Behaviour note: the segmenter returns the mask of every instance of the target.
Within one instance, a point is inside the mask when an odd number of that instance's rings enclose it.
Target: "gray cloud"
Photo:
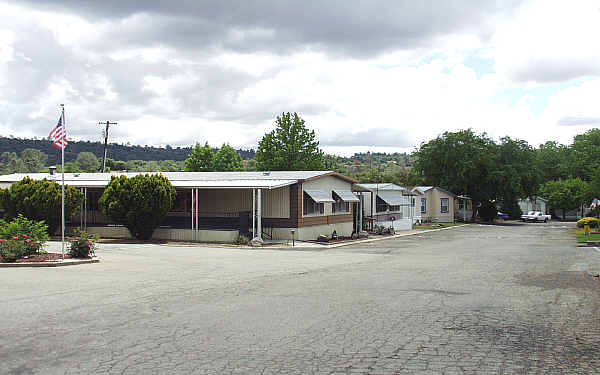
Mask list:
[[[594,126],[600,125],[600,117],[573,117],[567,116],[569,117],[564,117],[560,119],[557,123],[557,125],[562,126],[583,126],[587,125]]]
[[[284,54],[307,48],[355,57],[367,57],[392,49],[411,48],[427,44],[434,37],[462,31],[479,34],[483,37],[489,34],[488,21],[492,16],[513,10],[517,0],[505,1],[483,0],[475,2],[467,0],[455,0],[451,2],[431,0],[413,1],[399,1],[377,0],[366,2],[335,0],[325,2],[312,0],[290,2],[274,0],[240,1],[227,0],[217,1],[182,1],[168,2],[156,0],[143,1],[100,1],[58,0],[28,1],[18,0],[19,4],[27,3],[38,8],[78,14],[93,22],[101,20],[110,22],[111,36],[103,39],[112,43],[127,45],[154,45],[163,44],[179,48],[202,48],[213,47],[240,52],[267,51]]]
[[[319,143],[323,146],[361,146],[384,147],[394,147],[403,148],[412,147],[414,144],[414,140],[409,131],[389,128],[375,128],[355,133],[346,132],[328,136],[321,139]]]
[[[532,61],[526,64],[515,67],[509,74],[510,78],[519,82],[539,82],[543,83],[562,82],[587,76],[591,76],[600,74],[600,61],[592,59],[580,59],[575,57],[561,59]]]
[[[369,58],[390,50],[410,49],[428,45],[438,36],[466,32],[484,37],[489,34],[492,15],[513,10],[514,2],[481,1],[457,0],[451,2],[435,1],[388,1],[352,2],[337,0],[325,2],[313,0],[289,2],[273,0],[241,1],[141,1],[20,0],[9,2],[35,10],[47,10],[77,15],[96,25],[96,35],[86,35],[84,44],[71,46],[60,43],[53,32],[31,21],[14,19],[5,21],[3,26],[16,34],[15,59],[0,66],[0,100],[9,110],[0,111],[0,125],[19,132],[26,128],[30,134],[45,136],[57,117],[50,109],[41,115],[48,117],[31,116],[39,111],[50,88],[57,85],[68,89],[64,101],[80,113],[70,112],[72,122],[80,125],[71,129],[74,137],[94,140],[99,138],[98,121],[116,120],[123,124],[147,116],[169,119],[196,118],[239,123],[241,133],[250,133],[256,126],[273,120],[282,111],[296,111],[306,116],[317,116],[332,109],[310,98],[291,98],[283,92],[254,100],[251,105],[238,102],[238,97],[244,90],[276,75],[281,68],[275,67],[258,77],[220,65],[211,58],[228,51],[244,53],[264,52],[285,55],[307,50],[321,51],[337,58]],[[380,129],[322,139],[322,145],[411,147],[411,140],[402,132],[391,129]],[[112,53],[151,47],[163,47],[174,60],[145,61],[136,56],[118,60],[108,57]],[[143,87],[148,75],[169,81],[168,93],[164,97]],[[136,133],[146,143],[160,143],[161,135],[142,131]],[[181,134],[181,144],[192,144],[191,134]],[[128,135],[124,126],[115,130],[115,135]],[[116,99],[105,98],[109,91],[117,95]]]

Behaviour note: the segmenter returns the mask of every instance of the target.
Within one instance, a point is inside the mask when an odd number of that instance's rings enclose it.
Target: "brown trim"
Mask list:
[[[302,212],[302,182],[290,185],[290,218],[263,218],[263,227],[284,228],[296,228],[310,226],[332,224],[347,222],[352,222],[353,220],[352,206],[354,203],[351,204],[351,208],[349,214],[341,214],[324,216],[323,215],[302,217]]]
[[[348,177],[337,172],[330,172],[319,175],[311,177],[303,180],[301,181],[311,181],[330,176],[339,178],[348,182],[353,183],[358,183],[358,181],[350,177]]]

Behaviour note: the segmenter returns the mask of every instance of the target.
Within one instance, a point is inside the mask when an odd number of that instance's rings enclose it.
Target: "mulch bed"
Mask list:
[[[40,254],[37,254],[31,255],[25,258],[17,259],[16,262],[17,263],[38,262],[53,261],[55,261],[60,260],[62,257],[60,253],[44,253]],[[65,259],[69,259],[70,258],[68,254],[65,254]]]

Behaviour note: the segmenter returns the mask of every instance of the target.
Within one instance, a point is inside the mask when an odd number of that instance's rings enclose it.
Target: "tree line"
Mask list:
[[[523,140],[505,137],[495,141],[484,133],[479,134],[470,129],[454,132],[446,132],[436,138],[422,144],[411,154],[361,153],[348,158],[325,154],[320,148],[314,130],[310,130],[303,119],[296,113],[287,112],[276,117],[274,130],[265,134],[259,142],[256,152],[252,151],[253,158],[245,160],[240,151],[224,143],[219,149],[198,142],[188,150],[182,160],[129,160],[107,159],[107,167],[114,171],[178,171],[333,170],[354,178],[361,182],[391,182],[403,186],[428,185],[440,186],[457,194],[470,197],[474,202],[474,207],[493,205],[515,217],[520,214],[518,199],[543,197],[549,200],[552,207],[563,211],[584,208],[593,198],[600,197],[600,128],[575,136],[572,144],[564,145],[551,140],[535,148]],[[45,171],[49,156],[37,149],[24,149],[18,154],[12,150],[0,153],[0,173]],[[100,170],[99,156],[89,151],[81,151],[65,164],[65,172],[91,172]]]
[[[564,217],[567,210],[581,210],[582,215],[593,198],[600,197],[600,129],[592,129],[583,134],[575,136],[572,144],[564,145],[551,140],[535,148],[523,140],[504,137],[497,143],[484,133],[478,134],[469,129],[457,132],[447,132],[427,143],[423,143],[415,153],[415,175],[423,184],[441,186],[457,194],[469,196],[474,202],[474,208],[493,204],[514,217],[521,213],[517,203],[520,198],[531,198],[542,197],[548,199],[551,207],[560,211],[554,215]]]
[[[126,161],[134,160],[153,161],[173,160],[174,161],[184,161],[191,151],[192,147],[172,147],[168,145],[161,147],[111,143],[108,147],[110,157],[115,160]],[[60,164],[61,152],[57,149],[46,139],[26,139],[6,137],[0,137],[0,150],[19,155],[26,149],[35,149],[40,151],[47,156],[47,161],[49,165],[55,165]],[[103,157],[104,145],[102,142],[81,141],[69,141],[69,145],[65,150],[65,162],[74,161],[80,152],[90,152],[99,157]],[[253,159],[256,151],[252,149],[239,149],[238,152],[243,160]]]

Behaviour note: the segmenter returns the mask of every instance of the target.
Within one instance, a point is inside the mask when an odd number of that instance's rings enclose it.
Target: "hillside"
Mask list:
[[[169,146],[163,148],[159,147],[132,145],[125,145],[113,143],[108,146],[108,157],[117,160],[125,161],[136,160],[153,161],[170,160],[181,161],[185,160],[191,151],[191,147],[179,147],[173,148]],[[47,155],[49,164],[60,164],[60,150],[54,147],[50,141],[46,139],[41,140],[0,137],[0,152],[14,152],[19,154],[25,149],[29,148],[39,150]],[[71,141],[65,151],[65,162],[73,161],[80,152],[93,152],[97,157],[102,157],[104,144],[100,142],[78,141]],[[245,161],[254,158],[255,150],[237,150]]]

